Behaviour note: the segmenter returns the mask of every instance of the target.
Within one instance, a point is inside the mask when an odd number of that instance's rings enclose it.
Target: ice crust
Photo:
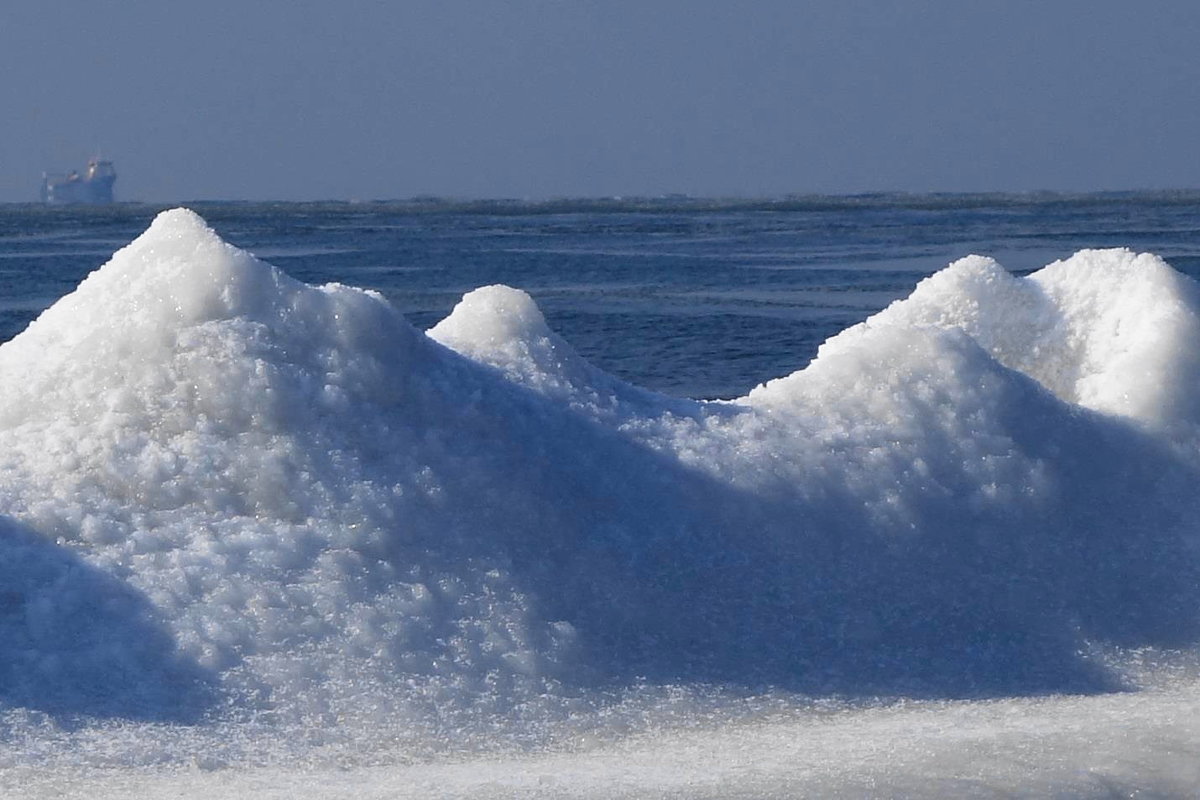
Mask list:
[[[1132,689],[1148,653],[1194,649],[1200,635],[1196,481],[1200,385],[1199,289],[1153,255],[1089,250],[1020,279],[985,257],[967,257],[921,283],[912,296],[827,342],[811,365],[726,404],[664,397],[624,383],[589,365],[549,328],[529,295],[501,285],[476,290],[425,336],[376,294],[339,285],[307,286],[224,242],[189,210],[161,213],[148,230],[0,350],[0,704],[14,762],[95,757],[94,735],[66,719],[123,720],[107,751],[116,763],[178,763],[202,745],[223,760],[352,742],[361,760],[504,740],[547,743],[562,731],[623,729],[639,718],[680,719],[754,696],[971,698]],[[35,745],[46,724],[67,740],[52,757]],[[201,723],[186,733],[140,733],[178,722]]]

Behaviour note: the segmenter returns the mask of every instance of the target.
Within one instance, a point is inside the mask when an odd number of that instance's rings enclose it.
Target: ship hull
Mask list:
[[[113,188],[116,180],[116,174],[111,162],[92,160],[88,165],[86,174],[81,176],[74,172],[67,175],[44,175],[41,190],[42,202],[55,205],[82,204],[105,204],[114,202]]]

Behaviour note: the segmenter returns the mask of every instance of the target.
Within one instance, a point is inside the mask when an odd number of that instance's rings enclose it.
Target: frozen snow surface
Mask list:
[[[340,285],[307,286],[224,242],[192,211],[165,211],[148,230],[0,350],[0,786],[3,796],[649,797],[1113,795],[1188,796],[1200,785],[1200,524],[1200,288],[1151,254],[1087,250],[1023,279],[976,255],[954,263],[882,313],[828,341],[812,364],[729,403],[667,398],[624,383],[589,365],[552,331],[526,293],[498,285],[476,290],[426,336],[376,294]]]

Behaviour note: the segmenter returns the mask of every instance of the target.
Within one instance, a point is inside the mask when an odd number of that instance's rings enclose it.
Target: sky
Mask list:
[[[1132,1],[756,0],[209,0],[196,4],[154,0],[5,0],[0,13],[0,202],[35,201],[42,173],[79,168],[95,153],[116,162],[118,199],[142,201],[380,199],[433,195],[456,197],[746,196],[887,191],[1076,191],[1200,187],[1200,4],[1190,0]]]

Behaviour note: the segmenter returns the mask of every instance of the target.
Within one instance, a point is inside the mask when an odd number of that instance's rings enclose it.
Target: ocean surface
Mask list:
[[[185,208],[0,206],[0,797],[798,797],[1193,796],[1200,783],[1200,232],[1200,192],[1095,195],[867,196],[724,202],[688,199],[272,204],[194,203]]]
[[[1022,275],[1084,248],[1125,247],[1157,253],[1186,275],[1200,276],[1200,192],[1082,195],[894,195],[812,198],[773,202],[668,200],[363,204],[191,203],[227,240],[308,283],[338,282],[380,291],[416,326],[424,330],[443,318],[467,290],[499,282],[531,293],[553,328],[595,365],[640,386],[676,395],[701,398],[738,397],[760,382],[791,373],[807,364],[824,340],[910,293],[918,281],[968,253],[989,254],[1012,272]],[[144,229],[162,206],[123,204],[103,208],[0,205],[0,341],[8,339]]]

